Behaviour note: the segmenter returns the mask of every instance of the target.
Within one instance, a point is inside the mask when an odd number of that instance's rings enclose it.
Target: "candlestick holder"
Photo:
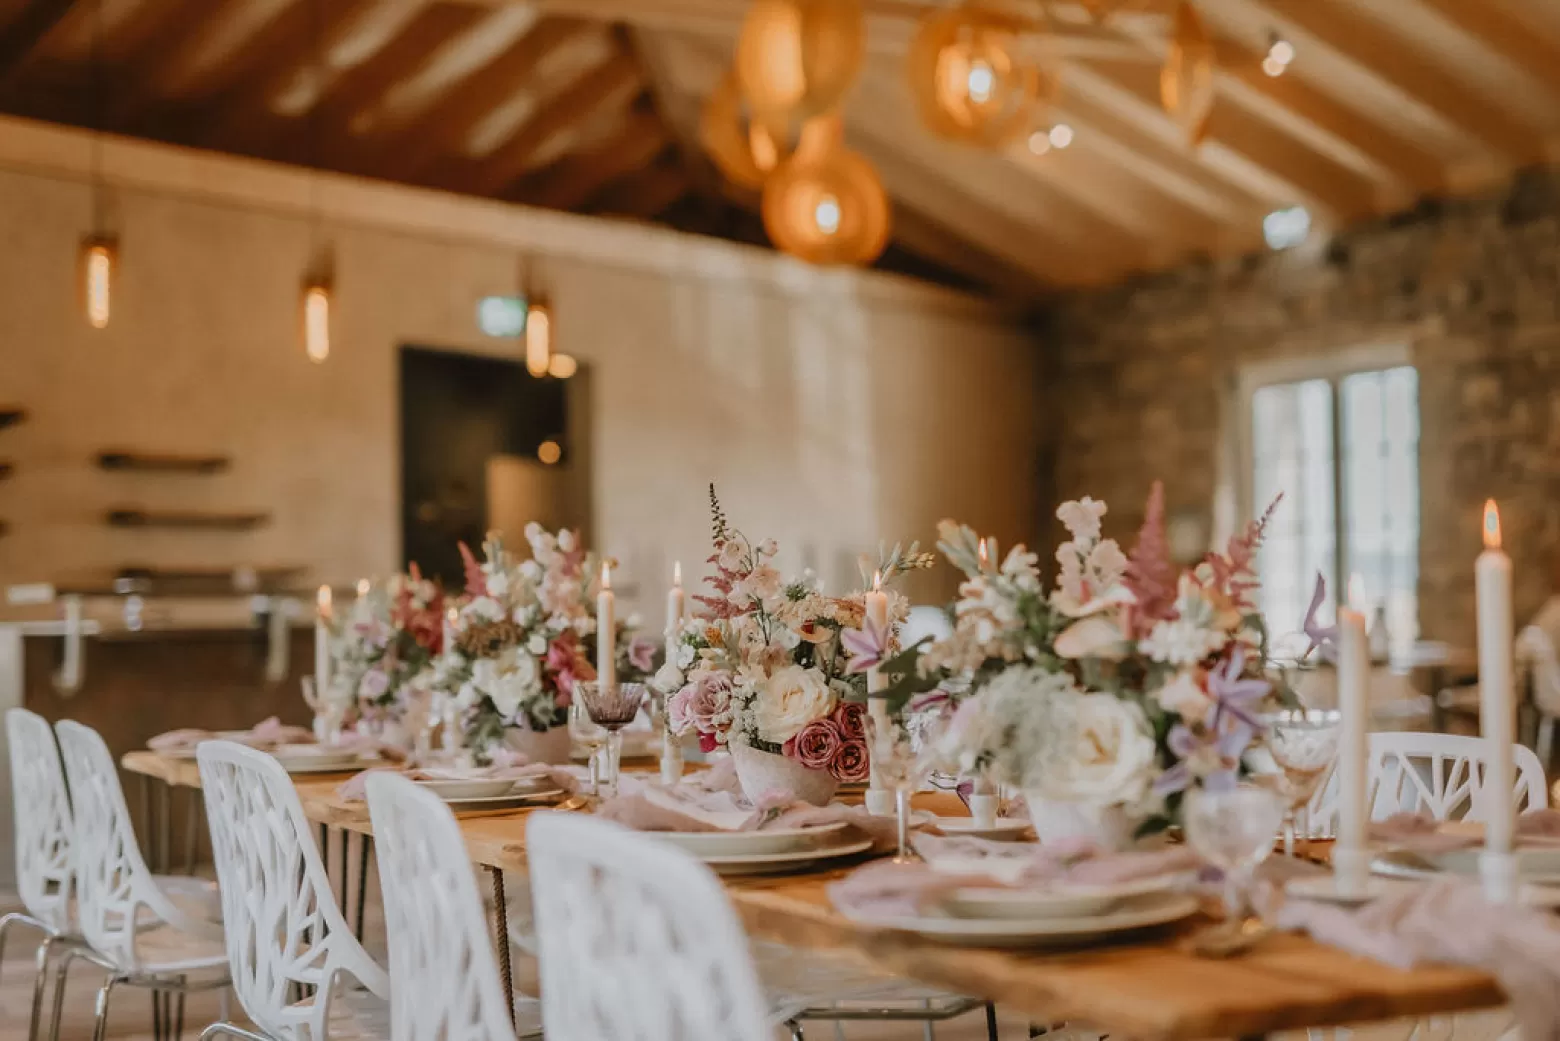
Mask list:
[[[1367,894],[1369,889],[1371,853],[1366,849],[1335,847],[1331,854],[1331,858],[1337,890],[1341,896],[1351,899],[1363,899]]]
[[[1516,903],[1519,889],[1517,859],[1513,853],[1485,850],[1479,854],[1479,869],[1486,901],[1497,904],[1511,904]]]

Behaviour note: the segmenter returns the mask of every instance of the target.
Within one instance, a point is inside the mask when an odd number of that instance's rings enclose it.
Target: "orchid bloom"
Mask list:
[[[1167,747],[1179,760],[1154,782],[1153,789],[1156,794],[1164,796],[1189,789],[1200,777],[1202,789],[1210,791],[1226,791],[1235,787],[1240,758],[1255,735],[1255,729],[1231,715],[1224,717],[1222,726],[1217,725],[1209,731],[1198,732],[1183,724],[1172,728],[1166,739]]]
[[[1256,704],[1270,692],[1271,684],[1261,678],[1242,678],[1246,655],[1244,647],[1237,647],[1222,669],[1217,668],[1208,674],[1207,689],[1215,704],[1213,724],[1216,729],[1226,716],[1230,716],[1254,730],[1261,729],[1262,723],[1253,710]]]
[[[1336,646],[1337,626],[1322,627],[1317,620],[1316,616],[1326,596],[1326,584],[1323,575],[1318,571],[1314,592],[1303,623],[1303,630],[1309,641],[1306,651],[1301,657],[1308,658],[1313,651],[1318,651],[1323,661],[1334,661],[1336,657]]]
[[[890,626],[878,625],[875,620],[869,617],[864,619],[861,629],[850,628],[842,629],[840,633],[841,646],[850,656],[846,666],[846,672],[852,674],[864,673],[882,664],[888,655],[891,638]]]

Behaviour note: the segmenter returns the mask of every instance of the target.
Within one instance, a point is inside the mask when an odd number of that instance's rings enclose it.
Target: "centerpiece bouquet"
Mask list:
[[[1267,634],[1256,604],[1255,556],[1273,509],[1191,569],[1179,569],[1170,559],[1164,531],[1163,488],[1155,483],[1137,544],[1129,556],[1100,532],[1107,505],[1088,498],[1062,505],[1056,513],[1072,537],[1058,548],[1056,585],[1047,593],[1036,555],[1016,546],[1000,563],[988,559],[974,531],[947,520],[939,527],[939,549],[965,573],[949,638],[921,645],[888,665],[900,690],[915,692],[909,710],[944,717],[937,747],[952,769],[1022,789],[1041,838],[1084,834],[1110,846],[1178,821],[1183,796],[1191,788],[1231,788],[1246,771],[1242,756],[1262,739],[1261,712],[1289,693],[1266,674]]]
[[[824,594],[811,574],[787,580],[773,564],[779,548],[772,539],[755,543],[728,524],[712,487],[713,573],[705,579],[712,592],[693,598],[701,606],[676,634],[674,659],[662,667],[655,684],[668,693],[668,725],[674,735],[695,734],[703,751],[730,749],[744,792],[751,801],[778,790],[815,803],[827,802],[839,783],[866,782],[869,772],[865,717],[866,676],[842,641],[842,632],[864,628],[866,616],[866,591],[839,598]],[[931,566],[933,557],[912,547],[903,553],[898,546],[881,557],[877,570],[880,585],[907,571]],[[889,627],[897,626],[908,613],[908,602],[896,593],[886,591]]]
[[[576,682],[595,681],[597,620],[593,608],[599,570],[595,556],[586,552],[576,531],[565,529],[551,534],[533,522],[524,529],[532,557],[517,562],[496,533],[486,538],[480,562],[463,543],[460,548],[465,562],[466,595],[451,621],[451,646],[438,665],[438,687],[455,701],[466,746],[479,758],[486,759],[499,744],[506,743],[535,761],[567,763],[569,753],[568,716]],[[655,670],[656,645],[636,635],[637,619],[630,617],[615,621],[617,676],[621,682],[643,681]]]
[[[428,711],[435,675],[434,663],[443,650],[444,593],[437,583],[423,577],[414,562],[407,573],[394,575],[388,581],[371,583],[353,602],[345,617],[328,621],[331,663],[330,680],[319,698],[336,728],[352,722],[390,744],[406,745],[421,727]]]

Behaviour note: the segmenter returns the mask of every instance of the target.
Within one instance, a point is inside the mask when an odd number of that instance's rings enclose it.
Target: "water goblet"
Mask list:
[[[911,795],[932,766],[929,754],[902,723],[888,714],[869,711],[866,715],[866,733],[872,770],[879,781],[894,792],[897,839],[897,853],[893,859],[895,863],[909,863],[916,859],[909,850],[908,837]]]
[[[586,794],[592,797],[599,797],[600,775],[598,753],[605,743],[608,732],[592,720],[584,701],[585,688],[594,688],[597,684],[577,682],[574,688],[574,695],[568,711],[568,726],[571,739],[586,750],[588,769],[588,789]]]
[[[624,683],[607,686],[597,683],[589,683],[580,685],[580,699],[583,703],[590,722],[605,732],[605,746],[602,753],[603,768],[596,782],[597,794],[604,798],[612,798],[617,794],[621,760],[622,730],[635,721],[649,693],[648,687],[641,683]]]
[[[1281,773],[1273,777],[1273,787],[1287,804],[1283,823],[1285,856],[1295,856],[1296,833],[1310,839],[1309,806],[1335,759],[1341,734],[1341,715],[1338,711],[1297,709],[1278,712],[1265,719],[1269,729],[1267,747]]]
[[[1224,900],[1227,917],[1231,922],[1241,922],[1246,908],[1246,893],[1255,869],[1272,851],[1275,837],[1284,813],[1284,802],[1268,788],[1244,786],[1222,791],[1199,790],[1189,794],[1185,802],[1184,820],[1186,837],[1193,849],[1205,860],[1223,871],[1225,877]]]

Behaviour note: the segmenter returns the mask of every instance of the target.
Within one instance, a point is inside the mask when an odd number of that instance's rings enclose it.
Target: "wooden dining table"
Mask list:
[[[857,958],[879,969],[1026,1013],[1033,1023],[1074,1022],[1140,1041],[1185,1041],[1218,1037],[1249,1038],[1280,1031],[1484,1009],[1504,1004],[1505,996],[1492,976],[1476,969],[1439,965],[1403,970],[1338,950],[1296,934],[1275,934],[1237,958],[1213,959],[1189,952],[1182,941],[1212,920],[1200,915],[1176,926],[1101,945],[1063,949],[1007,950],[953,946],[906,932],[869,927],[847,919],[832,907],[825,887],[851,871],[854,865],[830,871],[723,879],[727,893],[747,929],[755,937]],[[531,809],[456,815],[472,862],[492,870],[497,914],[505,915],[504,876],[527,873],[526,825]],[[337,792],[342,776],[299,777],[294,780],[307,818],[318,824],[372,838],[372,827],[366,803],[343,801]],[[198,786],[195,763],[151,763],[152,753],[130,753],[123,762],[124,768]],[[501,960],[508,961],[504,922],[499,922]],[[925,800],[945,800],[943,793],[922,793]]]

